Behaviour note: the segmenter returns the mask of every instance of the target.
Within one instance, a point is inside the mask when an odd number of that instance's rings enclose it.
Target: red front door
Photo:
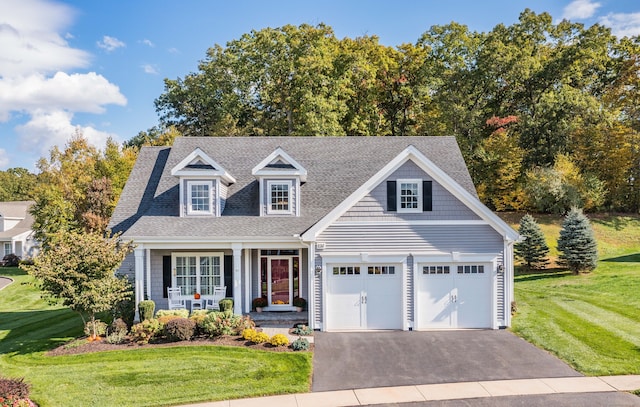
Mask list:
[[[279,259],[271,258],[269,264],[270,268],[269,272],[270,276],[270,306],[284,305],[289,306],[291,305],[291,276],[290,259]]]

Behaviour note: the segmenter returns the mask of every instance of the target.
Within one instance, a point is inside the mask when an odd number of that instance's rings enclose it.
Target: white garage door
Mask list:
[[[326,321],[328,330],[397,329],[402,329],[402,266],[391,264],[328,264],[327,316]]]
[[[419,264],[417,272],[417,300],[416,317],[418,329],[459,328],[492,328],[492,283],[491,274],[492,266],[488,264]]]

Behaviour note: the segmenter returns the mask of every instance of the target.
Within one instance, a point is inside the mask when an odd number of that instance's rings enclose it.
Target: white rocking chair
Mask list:
[[[226,294],[226,286],[214,286],[213,299],[206,299],[206,310],[215,310],[220,311],[219,301],[225,298]]]
[[[177,309],[186,309],[186,304],[185,300],[181,298],[181,293],[180,288],[176,287],[167,287],[168,299],[168,306],[170,310]]]

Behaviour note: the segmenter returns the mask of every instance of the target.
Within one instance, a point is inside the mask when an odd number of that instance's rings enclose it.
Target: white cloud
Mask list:
[[[71,7],[50,0],[0,0],[0,84],[0,122],[8,121],[14,114],[21,124],[15,127],[15,137],[0,150],[0,168],[7,164],[9,159],[16,157],[8,155],[7,150],[19,147],[25,155],[44,154],[54,145],[62,147],[77,130],[81,131],[91,143],[101,147],[109,136],[118,137],[95,128],[90,125],[79,126],[73,122],[74,116],[78,112],[98,114],[105,112],[107,104],[126,105],[127,100],[118,87],[103,76],[94,72],[83,73],[78,71],[91,65],[91,56],[87,51],[73,48],[67,41],[74,37],[68,30],[77,14]],[[126,45],[116,38],[105,36],[101,44],[109,51]]]
[[[93,72],[85,74],[70,74],[59,72],[52,77],[35,74],[25,77],[5,78],[0,81],[0,121],[8,121],[11,111],[24,111],[28,112],[46,110],[50,108],[55,110],[60,109],[77,112],[104,113],[106,104],[126,105],[127,100],[120,92],[119,88],[100,75]]]
[[[0,168],[7,168],[10,162],[10,160],[6,150],[0,148]]]
[[[589,0],[574,0],[564,8],[562,18],[570,20],[579,19],[586,19],[592,17],[595,13],[598,8],[602,6],[600,3]]]
[[[149,64],[144,64],[146,65],[142,65],[142,69],[143,69],[145,73],[150,74],[158,74],[158,70],[157,70],[156,66]]]
[[[640,35],[640,12],[636,13],[611,13],[599,19],[600,23],[611,28],[613,34],[620,38],[627,36],[628,37]]]
[[[180,54],[180,52],[177,48],[173,47],[168,49],[168,52],[172,54]]]
[[[148,46],[152,48],[156,46],[155,45],[152,41],[148,39],[145,39],[141,41],[142,43],[143,44]]]
[[[108,52],[111,52],[119,48],[124,47],[127,45],[125,43],[114,37],[109,36],[105,35],[102,40],[97,42],[97,46],[104,49]]]
[[[59,32],[71,23],[74,13],[72,9],[67,6],[42,0],[2,0],[0,4],[0,48],[2,52],[0,56],[0,77],[29,74],[34,72],[47,73],[73,68],[82,68],[88,66],[90,61],[90,56],[87,52],[77,49],[71,48]]]
[[[31,120],[26,124],[18,126],[16,129],[20,137],[21,149],[28,151],[34,151],[44,156],[54,145],[63,146],[76,131],[80,131],[92,145],[103,147],[108,138],[111,137],[117,140],[119,138],[114,134],[100,131],[90,126],[85,127],[72,124],[73,114],[69,112],[60,110],[55,111],[39,111],[33,112]]]

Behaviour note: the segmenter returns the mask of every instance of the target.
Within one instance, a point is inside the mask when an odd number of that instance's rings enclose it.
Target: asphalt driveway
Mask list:
[[[396,331],[345,333],[315,332],[314,337],[315,346],[312,391],[323,391],[392,386],[496,380],[582,376],[559,359],[504,330],[456,330],[419,332]]]

